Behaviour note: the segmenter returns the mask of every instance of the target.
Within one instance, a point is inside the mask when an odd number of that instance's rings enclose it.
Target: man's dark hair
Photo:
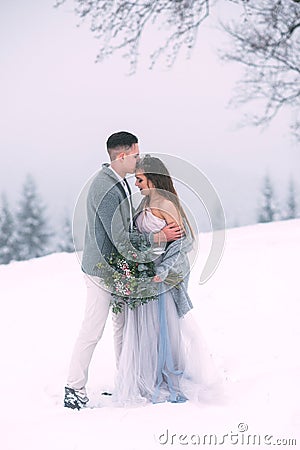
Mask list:
[[[121,131],[113,134],[108,138],[106,145],[107,145],[107,149],[108,151],[112,149],[117,149],[120,147],[131,147],[133,144],[138,143],[138,138],[134,135],[130,133],[125,131]]]

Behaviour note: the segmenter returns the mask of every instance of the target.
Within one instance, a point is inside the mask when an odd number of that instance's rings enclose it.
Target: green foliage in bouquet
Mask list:
[[[97,268],[102,269],[102,279],[105,285],[112,294],[112,300],[111,304],[113,313],[120,313],[125,303],[130,309],[134,309],[151,301],[158,299],[158,283],[151,281],[155,275],[155,265],[153,261],[149,261],[141,262],[137,261],[138,255],[134,251],[128,250],[125,257],[119,253],[111,254],[107,262],[111,270],[103,271],[106,266],[102,263],[97,264]]]

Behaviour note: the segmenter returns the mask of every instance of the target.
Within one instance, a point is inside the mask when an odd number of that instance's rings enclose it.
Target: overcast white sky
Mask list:
[[[220,64],[214,47],[223,43],[222,35],[209,28],[210,22],[201,28],[197,45],[189,61],[181,57],[169,72],[161,64],[153,71],[148,71],[144,58],[137,73],[130,77],[126,75],[128,67],[126,62],[118,56],[100,65],[94,63],[97,51],[97,42],[91,35],[87,26],[76,27],[78,21],[72,10],[72,0],[58,10],[53,8],[54,0],[33,1],[1,1],[0,12],[1,66],[0,101],[0,191],[6,191],[12,203],[18,198],[26,173],[31,172],[36,179],[42,197],[49,206],[49,213],[54,216],[62,213],[65,206],[72,212],[75,200],[82,186],[106,159],[105,142],[110,134],[121,129],[131,131],[139,137],[141,152],[157,152],[174,154],[195,163],[210,179],[217,189],[224,205],[228,226],[254,222],[259,190],[263,176],[268,170],[280,198],[284,200],[290,174],[297,180],[300,163],[300,149],[292,142],[288,129],[288,115],[282,114],[264,134],[253,128],[234,130],[242,111],[226,109],[240,68]],[[149,42],[153,32],[149,30],[147,38]]]

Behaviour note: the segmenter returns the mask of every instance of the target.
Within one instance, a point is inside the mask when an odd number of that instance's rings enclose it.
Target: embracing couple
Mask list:
[[[137,137],[127,132],[118,132],[108,138],[106,145],[111,164],[104,164],[90,186],[87,199],[87,220],[82,265],[87,288],[87,302],[83,323],[73,351],[65,390],[64,407],[80,409],[88,403],[86,388],[89,365],[95,348],[102,335],[111,305],[118,305],[112,312],[117,373],[113,398],[117,405],[133,405],[150,402],[155,403],[167,401],[179,403],[189,400],[203,400],[216,380],[210,356],[206,353],[196,325],[191,315],[192,304],[187,291],[189,271],[188,253],[192,248],[194,237],[190,224],[181,205],[168,170],[161,159],[147,155],[140,157]],[[125,267],[124,278],[134,257],[134,266],[148,272],[148,285],[157,287],[157,295],[131,303],[130,294],[120,290],[120,268]],[[130,188],[125,176],[135,173],[136,183],[143,197],[136,211],[133,207]],[[112,263],[115,254],[124,259],[116,260],[113,268]],[[149,279],[149,263],[154,271]],[[135,285],[139,285],[140,279],[135,279]]]

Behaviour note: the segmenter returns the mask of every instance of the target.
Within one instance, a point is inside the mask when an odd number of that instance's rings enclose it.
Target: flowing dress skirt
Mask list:
[[[207,349],[191,311],[182,318],[178,317],[176,307],[170,292],[166,292],[156,300],[132,310],[126,307],[124,311],[124,320],[123,341],[118,370],[116,377],[114,400],[120,406],[133,406],[141,403],[178,402],[182,402],[186,400],[201,401],[211,401],[220,395],[220,381],[211,356]]]

